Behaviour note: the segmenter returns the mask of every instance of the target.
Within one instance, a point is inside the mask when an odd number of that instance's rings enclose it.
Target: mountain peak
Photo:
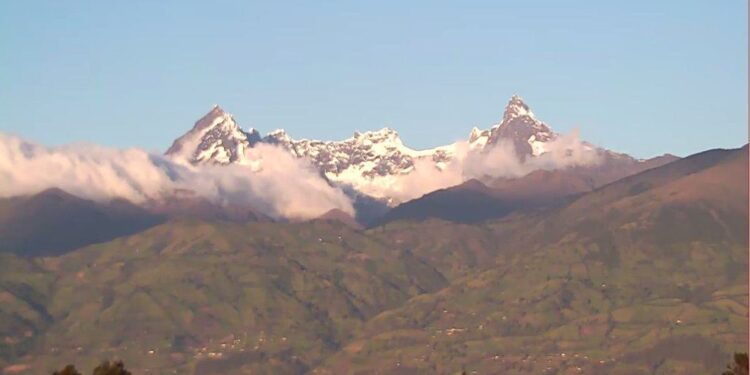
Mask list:
[[[200,131],[207,128],[212,126],[220,122],[230,122],[234,125],[234,121],[231,114],[226,113],[218,104],[214,104],[211,110],[198,120],[193,127],[193,131]],[[223,120],[216,120],[221,119]]]
[[[202,118],[214,118],[226,116],[232,116],[226,112],[222,107],[217,104],[213,104],[212,109]]]
[[[518,156],[523,160],[529,155],[537,156],[545,152],[544,143],[553,139],[557,136],[545,123],[537,119],[529,107],[519,95],[513,95],[508,102],[505,108],[502,121],[491,129],[491,134],[487,144],[495,144],[502,139],[509,141],[515,146],[515,150]]]
[[[503,116],[503,123],[507,123],[518,117],[527,116],[531,117],[533,119],[535,118],[533,113],[528,106],[520,96],[513,94],[505,108]]]
[[[286,132],[284,129],[277,129],[270,132],[261,140],[264,142],[272,144],[281,145],[288,145],[292,143],[292,139]]]
[[[396,130],[389,127],[384,127],[380,129],[373,131],[355,132],[353,136],[355,138],[370,138],[391,137],[398,137],[398,133]]]
[[[353,139],[358,142],[370,142],[374,143],[389,142],[400,142],[400,137],[397,131],[389,127],[385,127],[381,129],[374,131],[358,132],[354,132]]]
[[[244,161],[244,150],[261,139],[256,130],[252,129],[248,132],[243,131],[235,121],[232,115],[227,113],[219,105],[214,105],[210,111],[195,123],[194,127],[184,135],[174,141],[173,145],[166,151],[166,155],[192,163],[209,162],[224,164]]]

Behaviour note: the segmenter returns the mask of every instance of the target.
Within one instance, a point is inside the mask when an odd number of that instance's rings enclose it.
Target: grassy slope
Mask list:
[[[39,262],[47,270],[41,278],[54,278],[55,290],[41,297],[52,322],[34,342],[33,368],[49,370],[62,363],[75,362],[83,368],[91,367],[99,358],[119,356],[136,371],[148,368],[162,372],[172,369],[188,372],[201,365],[200,373],[224,372],[231,367],[239,367],[247,371],[303,371],[340,347],[363,322],[383,310],[396,307],[412,296],[444,287],[447,283],[440,273],[409,255],[391,251],[377,241],[340,225],[328,223],[284,224],[242,224],[181,221],[159,226],[137,235],[82,249],[64,256]],[[2,335],[18,336],[14,330],[20,324],[11,322]],[[206,360],[219,355],[210,353],[222,353],[219,361]]]
[[[488,270],[458,280],[442,291],[413,298],[402,307],[381,313],[366,324],[359,336],[316,371],[320,373],[362,372],[447,373],[463,371],[483,373],[524,374],[557,373],[702,373],[722,368],[728,352],[747,348],[747,259],[747,150],[704,154],[659,171],[647,172],[599,190],[546,217],[526,231],[526,236],[501,236],[497,242],[507,260]],[[508,222],[496,222],[496,227],[506,227]]]
[[[458,372],[538,374],[543,373],[685,373],[722,368],[729,352],[747,346],[747,158],[745,154],[718,151],[638,175],[595,191],[556,211],[531,215],[517,215],[489,223],[465,225],[434,221],[420,223],[396,222],[364,232],[326,221],[292,224],[173,221],[138,234],[78,250],[60,257],[26,260],[3,254],[0,262],[0,366],[18,364],[31,366],[28,373],[43,373],[69,362],[89,370],[99,359],[120,357],[137,373],[285,373],[449,373]]]
[[[36,264],[7,253],[0,253],[0,368],[7,364],[7,359],[21,357],[33,349],[35,338],[52,323],[52,318],[46,308],[46,304],[52,293],[54,276],[40,268]]]

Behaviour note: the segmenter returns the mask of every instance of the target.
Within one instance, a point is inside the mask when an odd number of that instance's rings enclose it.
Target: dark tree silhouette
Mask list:
[[[122,361],[116,361],[112,362],[108,361],[105,361],[94,369],[93,375],[133,375],[125,369]]]
[[[734,353],[734,363],[727,366],[727,370],[722,373],[722,375],[748,375],[748,353]]]
[[[53,372],[53,374],[51,375],[82,375],[75,367],[75,366],[70,364],[66,366],[62,369],[63,370]]]

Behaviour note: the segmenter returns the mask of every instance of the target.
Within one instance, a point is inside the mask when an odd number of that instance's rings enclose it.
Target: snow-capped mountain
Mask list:
[[[246,150],[251,147],[260,140],[260,135],[256,130],[252,129],[248,132],[243,131],[236,123],[233,117],[216,104],[210,112],[197,121],[192,129],[174,141],[171,147],[166,151],[166,155],[196,164],[201,163],[208,163],[225,164],[236,163],[243,164],[246,160]]]
[[[277,130],[268,134],[262,141],[280,146],[288,150],[295,156],[308,159],[317,166],[332,180],[346,182],[354,179],[367,178],[371,179],[391,175],[409,173],[414,167],[414,162],[419,159],[430,160],[439,168],[452,157],[452,146],[446,146],[425,150],[415,150],[405,146],[395,130],[388,128],[384,128],[377,131],[357,132],[350,138],[341,141],[297,140],[292,139],[282,130]]]
[[[190,131],[176,140],[166,153],[170,156],[183,158],[195,164],[202,163],[228,164],[245,162],[245,150],[260,142],[277,145],[286,149],[296,156],[307,159],[322,170],[330,179],[344,182],[356,178],[374,178],[397,174],[410,173],[416,160],[432,160],[437,168],[442,168],[454,155],[456,145],[452,144],[425,150],[416,150],[404,145],[397,132],[389,127],[375,131],[357,132],[350,138],[339,141],[328,141],[301,139],[296,141],[281,128],[261,137],[256,129],[242,130],[232,117],[217,105],[212,110],[198,121]],[[543,143],[554,139],[555,135],[547,125],[537,119],[520,97],[514,95],[506,106],[502,121],[490,129],[484,130],[473,128],[467,141],[471,149],[482,149],[503,139],[511,140],[519,152],[531,155],[538,155],[544,152]]]
[[[220,164],[252,164],[252,153],[246,152],[259,143],[274,145],[285,149],[296,157],[307,160],[331,181],[350,186],[356,190],[375,197],[390,200],[390,204],[398,203],[388,192],[404,181],[398,181],[414,171],[417,166],[444,170],[454,158],[466,156],[467,152],[482,153],[493,149],[499,144],[512,144],[520,160],[537,157],[551,150],[551,143],[560,137],[545,123],[537,119],[526,103],[520,97],[513,95],[505,108],[501,121],[488,129],[472,128],[467,140],[426,150],[416,150],[405,145],[395,130],[386,128],[375,131],[355,132],[352,137],[338,141],[329,141],[302,139],[296,140],[281,129],[269,133],[262,138],[256,129],[242,130],[232,117],[217,106],[197,122],[190,131],[175,141],[165,154],[195,164],[209,163]],[[609,158],[616,157],[636,161],[626,155],[612,153],[587,144],[586,149],[601,151]]]
[[[508,140],[514,144],[516,152],[522,159],[529,155],[538,156],[545,152],[544,144],[556,138],[556,134],[543,122],[537,119],[526,103],[519,96],[513,95],[505,109],[501,123],[497,124],[490,130],[487,144],[495,144],[502,140]]]

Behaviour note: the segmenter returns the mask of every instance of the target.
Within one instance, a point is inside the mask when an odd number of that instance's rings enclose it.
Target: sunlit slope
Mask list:
[[[48,370],[64,362],[80,363],[83,368],[104,357],[120,356],[134,369],[178,369],[189,372],[202,365],[200,373],[235,371],[303,371],[346,342],[361,323],[383,310],[396,307],[415,294],[436,290],[446,285],[445,279],[431,267],[409,255],[393,252],[376,241],[342,225],[320,222],[297,224],[244,224],[179,221],[161,225],[137,235],[82,249],[59,258],[50,258],[42,262],[47,274],[56,279],[53,292],[41,297],[50,322],[49,327],[40,324],[32,354]],[[2,335],[16,335],[18,325],[11,322]]]
[[[615,183],[584,196],[569,205],[545,216],[523,236],[507,236],[497,241],[513,259],[478,274],[460,279],[442,291],[413,298],[400,308],[379,314],[366,324],[359,336],[317,370],[321,373],[451,373],[460,371],[503,374],[582,373],[620,374],[705,373],[720,369],[731,351],[747,349],[747,262],[747,149],[706,152]],[[493,224],[499,227],[511,225],[506,221]]]
[[[397,221],[363,231],[330,220],[290,223],[173,220],[134,235],[79,249],[58,257],[25,259],[5,254],[0,259],[0,366],[27,365],[26,374],[46,373],[69,362],[87,370],[104,358],[122,358],[134,373],[258,374],[301,373],[456,373],[539,374],[550,373],[623,374],[712,373],[724,366],[730,352],[747,347],[747,224],[747,149],[709,151],[612,183],[554,209],[512,214],[500,220],[470,225],[431,220],[420,222]]]

